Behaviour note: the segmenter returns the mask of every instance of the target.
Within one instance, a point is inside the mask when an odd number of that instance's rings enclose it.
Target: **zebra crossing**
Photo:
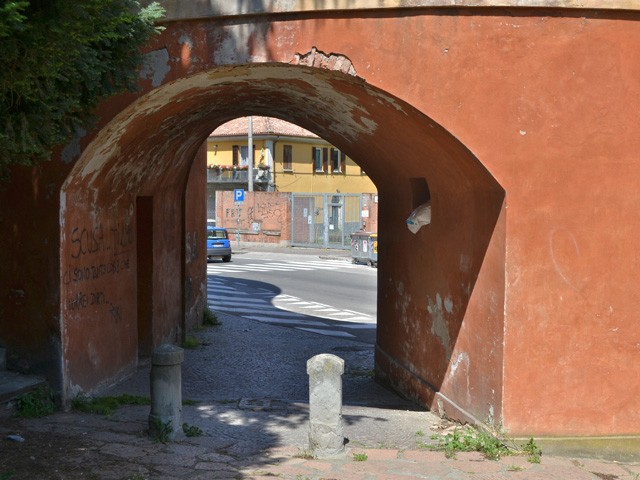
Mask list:
[[[273,261],[257,263],[245,263],[241,264],[231,263],[211,263],[207,264],[207,270],[208,274],[227,273],[260,272],[269,272],[273,271],[288,272],[318,270],[329,270],[362,269],[362,265],[355,264],[342,260],[311,260],[309,261]]]
[[[291,295],[280,294],[265,288],[251,288],[236,280],[210,275],[207,286],[208,306],[215,312],[231,314],[264,323],[292,328],[318,334],[351,339],[373,343],[375,337],[376,321],[374,317],[355,311],[337,309],[322,303],[304,300]]]

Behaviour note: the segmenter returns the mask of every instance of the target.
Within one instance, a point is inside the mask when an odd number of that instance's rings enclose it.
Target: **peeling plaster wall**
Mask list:
[[[638,13],[621,12],[449,9],[417,9],[412,15],[374,12],[262,16],[173,23],[150,47],[139,96],[123,96],[104,105],[98,128],[76,139],[59,159],[30,174],[18,172],[19,185],[0,195],[3,203],[25,205],[25,212],[3,211],[3,224],[10,233],[0,249],[27,261],[7,260],[11,267],[0,279],[8,287],[0,342],[30,339],[25,323],[9,324],[6,318],[35,323],[26,352],[44,345],[55,366],[55,338],[62,338],[67,390],[121,376],[134,363],[135,342],[126,334],[135,315],[135,275],[126,270],[83,287],[62,283],[69,267],[108,264],[116,256],[102,247],[78,257],[74,231],[94,232],[99,224],[109,230],[127,218],[137,195],[155,195],[159,229],[170,232],[159,244],[158,291],[183,304],[182,310],[158,305],[160,336],[172,336],[185,327],[184,262],[186,224],[180,200],[193,159],[208,133],[225,120],[248,114],[273,115],[293,121],[327,139],[361,164],[379,188],[379,327],[376,357],[379,378],[426,404],[456,416],[502,421],[512,434],[600,435],[640,433],[640,385],[632,381],[640,340],[636,326],[638,271],[635,239],[640,233],[636,216],[639,139],[635,127],[639,122]],[[406,228],[405,219],[416,205],[410,187],[412,179],[426,179],[432,202],[432,224],[413,235]],[[100,289],[110,298],[123,299],[121,328],[108,308],[73,310],[74,295]],[[114,363],[94,346],[99,332],[115,346]],[[349,59],[355,76],[331,70],[331,59]],[[55,211],[58,188],[62,189],[60,227],[46,215]],[[40,280],[38,259],[44,259],[56,274]],[[46,243],[28,238],[38,228]],[[295,64],[313,57],[317,67]],[[23,289],[32,301],[23,303],[18,291]],[[177,279],[160,275],[180,271]],[[44,305],[42,312],[25,304]],[[60,319],[54,310],[60,300]]]
[[[136,290],[136,267],[134,199],[130,196],[124,195],[106,209],[96,205],[95,199],[85,191],[66,196],[67,208],[62,236],[62,266],[62,328],[64,371],[66,379],[65,392],[67,397],[73,397],[81,391],[93,389],[110,380],[129,373],[137,363],[136,339],[136,303],[130,301],[130,292]]]
[[[155,346],[165,342],[180,344],[183,338],[184,322],[182,315],[183,301],[183,284],[180,280],[183,276],[183,247],[185,240],[183,234],[183,214],[182,185],[176,185],[171,188],[163,188],[155,190],[154,197],[154,235],[153,278],[154,288],[153,317],[153,342]],[[169,277],[174,281],[168,281]]]
[[[185,226],[184,237],[184,261],[185,265],[184,286],[184,314],[185,332],[202,325],[203,312],[207,305],[207,282],[206,269],[202,267],[206,260],[206,201],[202,200],[206,198],[206,164],[207,158],[206,143],[203,143],[197,153],[187,181],[186,189],[183,194]]]

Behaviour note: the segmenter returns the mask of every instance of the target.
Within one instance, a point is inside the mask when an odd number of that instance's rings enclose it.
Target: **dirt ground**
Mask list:
[[[44,430],[36,425],[43,419],[23,419],[16,416],[13,408],[3,408],[0,414],[0,480],[53,480],[100,479],[104,477],[101,473],[120,469],[125,462],[116,457],[111,458],[97,454],[101,443],[74,432],[69,434],[53,429]],[[137,480],[134,474],[119,478]],[[137,477],[141,480],[146,477]]]

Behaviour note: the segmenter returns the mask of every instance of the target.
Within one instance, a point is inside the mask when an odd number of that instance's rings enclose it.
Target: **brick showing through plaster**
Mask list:
[[[289,63],[296,65],[303,65],[337,71],[353,76],[357,76],[357,73],[351,61],[344,55],[330,53],[328,55],[314,47],[307,54],[296,54],[293,61]]]

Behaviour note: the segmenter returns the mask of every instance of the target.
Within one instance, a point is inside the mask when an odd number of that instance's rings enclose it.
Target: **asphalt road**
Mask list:
[[[253,250],[234,254],[231,262],[214,261],[207,265],[209,305],[213,311],[241,316],[248,319],[274,325],[290,327],[321,334],[351,339],[370,344],[375,344],[377,270],[366,265],[352,264],[347,252],[332,252],[320,254],[316,251],[282,249],[278,251]]]

